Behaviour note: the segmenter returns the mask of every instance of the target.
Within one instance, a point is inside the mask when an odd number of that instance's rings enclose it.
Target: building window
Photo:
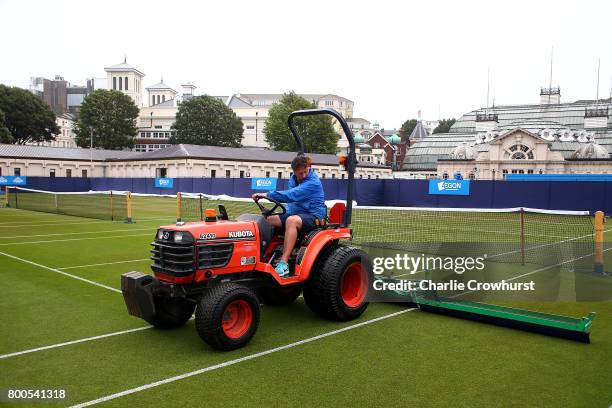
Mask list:
[[[278,172],[278,179],[282,179],[282,177],[283,173],[282,172]]]
[[[126,92],[128,89],[128,79],[127,75],[124,79],[124,85]]]
[[[230,170],[226,170],[226,178],[230,178],[231,176],[231,172]]]
[[[443,179],[446,180],[450,177],[449,176],[447,172],[444,172],[442,176]]]
[[[117,88],[116,77],[113,77],[113,90],[116,90]]]
[[[157,129],[162,129],[162,126],[160,125],[155,125],[154,128]]]
[[[511,146],[505,153],[505,158],[513,160],[524,160],[528,159],[530,160],[534,159],[534,155],[532,150],[528,146],[521,144],[517,144]]]
[[[161,103],[160,102],[160,95],[157,95],[157,104]]]
[[[211,171],[211,178],[216,178],[216,170],[214,169],[212,170]]]
[[[155,105],[155,97],[156,96],[152,95],[151,104],[151,106]]]
[[[468,175],[468,178],[471,180],[475,180],[475,176],[474,172],[470,172]]]
[[[50,169],[50,177],[54,178],[56,176],[56,172],[55,169]]]
[[[239,174],[239,176],[240,178],[244,178],[244,172],[242,169]]]
[[[88,173],[87,169],[83,169],[81,173],[81,174],[83,178],[87,178],[88,177]]]
[[[167,176],[167,168],[157,168],[156,171],[156,177],[159,178],[166,178]]]
[[[322,173],[322,178],[325,179],[326,178],[326,174],[324,173]]]
[[[14,176],[21,176],[21,169],[19,167],[15,167],[17,168],[14,168]]]
[[[332,100],[326,100],[325,102],[325,106],[332,106],[334,105],[334,101]]]
[[[527,174],[533,174],[533,170],[532,169],[528,169],[530,170],[527,170]]]
[[[345,174],[343,172],[341,175],[341,179],[344,179],[345,178]]]
[[[271,172],[267,171],[266,171],[265,175],[266,173],[265,177],[268,178],[270,177],[270,173]]]
[[[254,125],[247,125],[246,128],[248,130],[253,130],[255,128]]]
[[[72,170],[70,169],[66,169],[66,176],[67,178],[71,178],[72,176]]]
[[[122,87],[122,77],[118,77],[119,90],[120,90],[124,89]]]
[[[336,178],[336,174],[334,173],[331,174],[333,180],[334,179]]]

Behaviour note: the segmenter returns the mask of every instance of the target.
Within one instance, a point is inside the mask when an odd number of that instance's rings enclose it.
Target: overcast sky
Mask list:
[[[28,88],[30,76],[52,77],[57,74],[74,84],[84,85],[87,77],[105,77],[104,67],[122,62],[125,54],[128,62],[146,74],[145,85],[157,83],[162,75],[165,81],[179,91],[181,82],[191,81],[198,86],[197,92],[223,96],[235,93],[280,93],[291,90],[301,93],[334,93],[355,101],[355,116],[378,121],[387,129],[399,128],[404,120],[413,117],[422,109],[423,118],[455,117],[487,104],[487,69],[491,71],[491,98],[497,104],[538,103],[540,86],[548,86],[551,50],[554,46],[552,85],[560,85],[562,101],[596,98],[597,61],[601,58],[600,97],[609,97],[612,85],[612,1],[432,1],[410,2],[378,0],[374,1],[241,1],[58,1],[0,0],[1,38],[0,83]]]

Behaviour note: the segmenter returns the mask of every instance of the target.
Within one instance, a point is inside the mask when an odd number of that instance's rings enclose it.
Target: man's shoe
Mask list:
[[[276,264],[275,268],[275,272],[281,277],[284,277],[288,275],[289,273],[289,268],[288,264],[282,261],[280,261]]]

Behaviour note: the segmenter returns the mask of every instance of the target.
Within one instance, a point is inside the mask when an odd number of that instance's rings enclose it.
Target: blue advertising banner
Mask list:
[[[22,186],[27,184],[27,177],[25,176],[0,176],[0,185],[18,186]]]
[[[470,180],[429,180],[429,194],[438,195],[470,195]]]
[[[156,178],[155,181],[155,187],[158,188],[169,188],[169,189],[173,188],[173,179],[171,178]]]
[[[251,189],[256,190],[270,190],[268,191],[276,190],[277,180],[276,178],[252,178],[251,181]]]

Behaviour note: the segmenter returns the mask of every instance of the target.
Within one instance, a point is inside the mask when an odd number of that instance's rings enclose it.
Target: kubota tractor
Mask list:
[[[312,311],[325,318],[343,321],[358,318],[368,307],[367,299],[372,280],[372,266],[370,258],[363,250],[344,244],[352,238],[351,222],[354,176],[356,166],[355,145],[352,134],[342,116],[333,109],[311,109],[292,112],[287,122],[299,149],[299,154],[304,154],[304,146],[294,123],[296,117],[323,114],[330,114],[339,121],[348,140],[349,146],[348,156],[340,158],[348,175],[346,205],[339,203],[332,208],[327,219],[307,234],[300,234],[289,262],[291,274],[281,279],[275,272],[273,265],[282,252],[283,238],[265,219],[272,215],[286,213],[283,204],[269,198],[262,197],[255,200],[262,214],[244,214],[231,221],[224,207],[220,205],[218,216],[214,209],[207,210],[205,221],[178,223],[160,227],[152,244],[153,276],[137,272],[122,274],[122,291],[129,313],[143,319],[158,328],[169,329],[184,325],[195,312],[195,326],[200,337],[212,347],[222,350],[232,350],[246,345],[256,332],[260,317],[260,302],[270,305],[290,305],[302,292],[306,304]],[[259,200],[267,200],[272,207],[266,208]]]

